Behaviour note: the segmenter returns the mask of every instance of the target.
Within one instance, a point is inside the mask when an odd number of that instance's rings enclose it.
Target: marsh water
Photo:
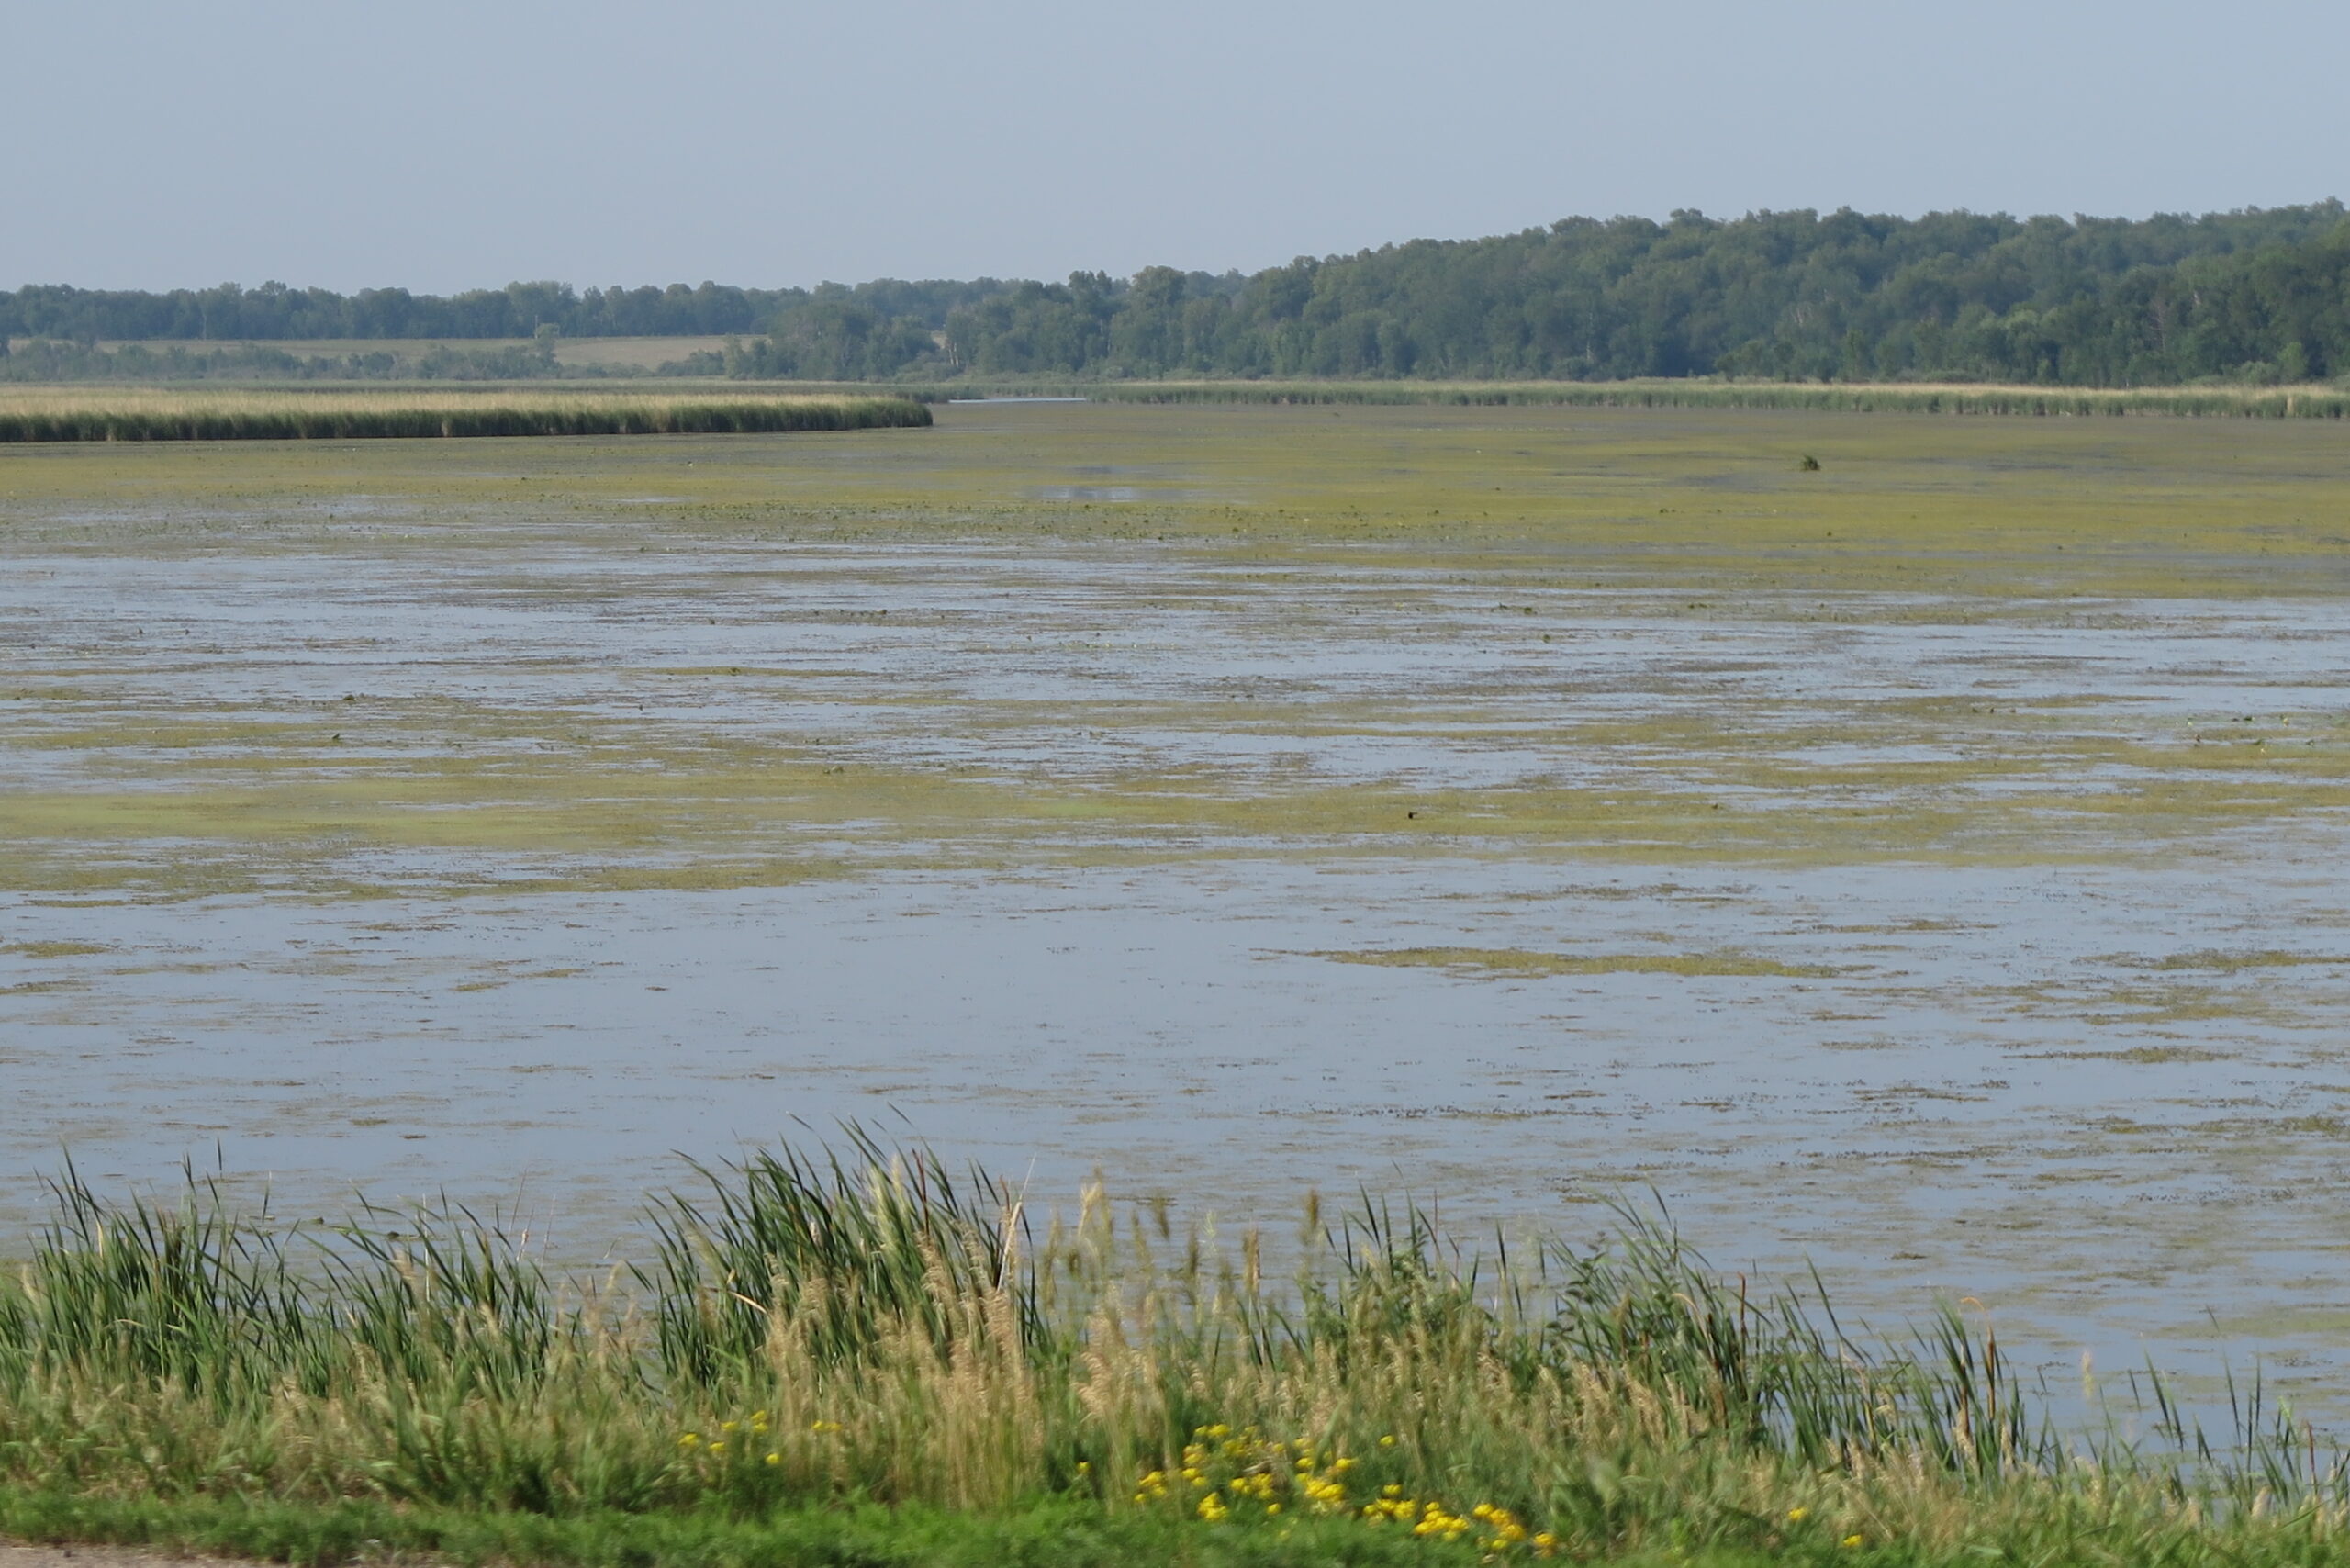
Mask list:
[[[1,1224],[21,1232],[65,1155],[102,1191],[168,1186],[184,1159],[293,1215],[444,1193],[517,1214],[565,1261],[624,1253],[643,1193],[747,1148],[862,1122],[1021,1177],[1047,1203],[1090,1176],[1225,1227],[1292,1226],[1305,1191],[1413,1193],[1460,1226],[1601,1230],[1610,1198],[1662,1202],[1719,1267],[1783,1277],[1816,1262],[1843,1306],[1886,1324],[1967,1296],[2046,1362],[2262,1363],[2322,1406],[2350,1361],[2350,1220],[2338,1198],[2350,1139],[2349,500],[2339,431],[2287,424],[1492,409],[1156,409],[955,407],[934,431],[816,437],[31,451],[0,454]]]

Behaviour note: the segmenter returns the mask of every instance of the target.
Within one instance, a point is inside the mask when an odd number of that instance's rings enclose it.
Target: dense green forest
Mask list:
[[[0,334],[60,340],[200,340],[205,341],[532,338],[542,324],[572,337],[698,335],[757,332],[805,290],[764,291],[705,285],[576,291],[567,285],[534,281],[448,297],[419,296],[399,288],[363,290],[351,296],[268,282],[251,291],[235,285],[164,293],[89,290],[62,286],[36,286],[0,295]]]
[[[397,353],[378,350],[356,353],[297,354],[268,343],[235,342],[134,342],[102,348],[72,339],[32,338],[11,350],[0,342],[0,381],[29,382],[248,380],[277,383],[302,381],[509,381],[545,378],[598,379],[634,373],[600,366],[565,365],[554,358],[552,342],[543,336],[528,346],[489,342],[458,349],[440,342],[420,344],[413,353]]]
[[[2339,202],[2139,220],[1936,214],[1916,219],[1839,212],[1762,213],[1727,222],[1684,211],[1668,220],[1572,218],[1511,235],[1463,241],[1418,241],[1242,274],[1147,268],[1130,279],[1081,271],[1066,281],[881,282],[770,291],[717,286],[586,290],[532,283],[442,298],[380,289],[346,296],[279,285],[148,295],[33,286],[0,296],[0,332],[53,342],[721,334],[742,341],[693,364],[706,374],[825,379],[1069,375],[1604,379],[1712,375],[1807,380],[1946,379],[2121,386],[2219,379],[2297,382],[2350,375],[2350,215]]]

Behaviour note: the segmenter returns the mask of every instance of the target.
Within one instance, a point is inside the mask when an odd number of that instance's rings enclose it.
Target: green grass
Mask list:
[[[313,1503],[243,1498],[125,1499],[0,1491],[0,1537],[58,1542],[93,1542],[315,1565],[419,1554],[453,1562],[576,1564],[583,1568],[729,1568],[759,1564],[904,1565],[908,1568],[994,1568],[1018,1563],[1069,1568],[1125,1568],[1139,1562],[1253,1565],[1308,1564],[1412,1565],[1422,1568],[1478,1562],[1476,1549],[1362,1530],[1339,1521],[1304,1521],[1280,1531],[1205,1529],[1154,1514],[1113,1514],[1078,1500],[1046,1499],[986,1514],[907,1505],[800,1506],[747,1515],[714,1507],[649,1515],[604,1510],[563,1516],[399,1507],[367,1498]]]
[[[106,1203],[67,1174],[50,1224],[0,1298],[0,1535],[173,1545],[316,1562],[384,1551],[543,1562],[1425,1562],[1583,1559],[2278,1562],[2323,1559],[2350,1504],[2339,1456],[2253,1393],[2221,1449],[2182,1424],[2154,1380],[2156,1448],[2052,1425],[1998,1345],[1952,1307],[1890,1344],[1842,1326],[1817,1290],[1767,1292],[1716,1277],[1656,1219],[1628,1211],[1608,1243],[1467,1247],[1416,1212],[1371,1201],[1328,1219],[1312,1197],[1287,1270],[1255,1231],[1228,1251],[1149,1211],[1120,1215],[1097,1191],[1068,1223],[1031,1215],[1007,1182],[853,1135],[843,1153],[760,1155],[655,1204],[647,1259],[607,1280],[556,1280],[495,1224],[457,1209],[398,1215],[366,1209],[338,1226],[236,1216],[199,1182],[174,1206]]]
[[[863,1568],[1112,1568],[1173,1562],[1206,1568],[1285,1568],[1291,1564],[1435,1568],[1487,1561],[1477,1546],[1363,1529],[1341,1520],[1307,1520],[1277,1527],[1201,1526],[1157,1515],[1111,1513],[1078,1501],[1046,1499],[985,1514],[908,1505],[793,1506],[749,1515],[714,1508],[650,1515],[607,1511],[559,1516],[400,1507],[367,1499],[309,1503],[246,1498],[118,1499],[0,1490],[0,1537],[244,1557],[307,1565],[420,1557],[466,1563],[532,1563],[583,1568],[761,1568],[804,1564]],[[2156,1562],[2173,1568],[2275,1568],[2337,1562],[2345,1557],[2333,1526],[2295,1518],[2218,1529],[2180,1518],[2154,1530],[2119,1536],[2092,1518],[2054,1516],[1984,1530],[1950,1549],[1886,1541],[1850,1549],[1827,1533],[1752,1531],[1743,1540],[1691,1528],[1595,1558],[1630,1568],[1649,1565],[1836,1564],[1838,1568],[1945,1564],[1967,1568],[2010,1562],[2048,1568]]]
[[[0,395],[0,442],[265,441],[483,437],[776,433],[928,426],[929,409],[910,398],[882,396],[607,394],[511,391],[251,391],[41,388]]]

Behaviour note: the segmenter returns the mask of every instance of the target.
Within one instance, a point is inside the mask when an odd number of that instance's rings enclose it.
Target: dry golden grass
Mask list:
[[[164,340],[102,340],[97,346],[110,352],[136,343],[155,353],[180,347],[195,353],[220,349],[274,351],[304,358],[388,353],[406,360],[418,359],[436,349],[468,353],[536,348],[535,339],[512,337],[482,339],[451,338]],[[719,353],[729,340],[722,334],[721,335],[558,338],[554,344],[554,358],[561,364],[653,370],[697,353]],[[25,344],[30,340],[17,339],[13,346]]]
[[[285,390],[43,386],[0,388],[0,442],[330,439],[483,435],[563,435],[824,431],[928,425],[925,407],[904,398],[733,391],[722,393],[548,391],[520,388],[444,390],[320,389]]]

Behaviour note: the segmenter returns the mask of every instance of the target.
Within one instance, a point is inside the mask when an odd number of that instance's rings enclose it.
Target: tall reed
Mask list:
[[[67,1170],[51,1220],[0,1297],[0,1485],[83,1495],[353,1499],[557,1515],[861,1500],[994,1510],[1056,1495],[1226,1527],[1304,1517],[1475,1542],[1500,1557],[1688,1539],[1780,1540],[1795,1533],[1955,1542],[2002,1511],[2142,1532],[2291,1505],[2331,1529],[2347,1502],[2340,1462],[2251,1394],[2232,1443],[2211,1445],[2175,1420],[2161,1451],[2053,1427],[1993,1337],[1950,1309],[1895,1343],[1841,1327],[1817,1285],[1761,1293],[1715,1275],[1656,1214],[1626,1208],[1606,1244],[1463,1247],[1418,1209],[1371,1202],[1327,1218],[1314,1204],[1293,1246],[1246,1232],[1231,1250],[1089,1190],[1073,1215],[1040,1219],[1002,1180],[853,1133],[840,1151],[781,1151],[699,1171],[699,1189],[654,1204],[646,1261],[597,1281],[555,1278],[497,1223],[450,1205],[319,1227],[240,1215],[193,1179],[177,1204],[103,1202]]]
[[[918,401],[897,396],[710,394],[606,394],[517,391],[321,391],[290,392],[46,388],[0,396],[0,442],[204,441],[690,434],[822,431],[928,426],[931,413]]]

